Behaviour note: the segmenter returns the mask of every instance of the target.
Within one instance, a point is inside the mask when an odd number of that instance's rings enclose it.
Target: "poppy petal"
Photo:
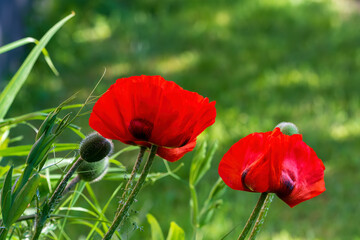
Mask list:
[[[295,135],[289,136],[290,139],[288,143],[287,150],[284,157],[282,175],[282,191],[278,190],[278,196],[291,207],[293,207],[298,204],[314,197],[325,191],[324,172],[325,168],[321,160],[317,156],[314,150],[303,142],[301,135]]]
[[[191,151],[195,148],[196,144],[196,139],[183,146],[178,148],[171,148],[159,147],[157,152],[157,156],[158,155],[164,159],[171,162],[174,162],[178,160],[183,157],[186,153]]]
[[[169,159],[179,159],[175,156],[182,156],[187,152],[192,150],[190,142],[196,141],[197,136],[208,127],[214,123],[216,115],[215,102],[209,102],[209,100],[196,93],[185,90],[173,82],[166,80],[160,76],[147,76],[143,75],[126,78],[118,79],[99,99],[94,106],[89,122],[90,126],[106,138],[115,139],[127,144],[135,144],[145,146],[153,144],[159,146],[160,152]]]
[[[251,171],[252,167],[262,162],[269,148],[266,145],[268,136],[271,132],[266,133],[254,133],[247,136],[241,139],[231,147],[227,153],[223,157],[220,163],[218,171],[220,176],[227,185],[232,188],[236,190],[251,191],[257,191],[266,190],[269,184],[267,179],[261,182],[261,185],[255,186],[252,181],[248,181],[249,175],[249,171]]]
[[[275,128],[272,132],[258,133],[251,134],[240,140],[232,146],[222,159],[219,166],[219,175],[228,186],[236,190],[256,192],[271,192],[275,193],[286,203],[291,207],[316,196],[325,191],[324,174],[325,167],[322,162],[316,155],[315,151],[304,143],[300,134],[296,134],[289,136],[282,133],[279,128]]]

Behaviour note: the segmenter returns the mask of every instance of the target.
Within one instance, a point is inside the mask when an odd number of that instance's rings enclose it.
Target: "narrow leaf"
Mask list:
[[[218,145],[216,141],[206,152],[206,142],[203,142],[199,147],[195,154],[194,158],[193,159],[190,171],[190,177],[189,182],[195,186],[201,179],[211,167],[211,162]]]
[[[171,222],[171,223],[168,235],[166,240],[185,240],[185,235],[184,230],[180,227],[174,222]]]
[[[26,80],[31,70],[42,50],[57,31],[71,18],[76,14],[72,13],[66,17],[53,26],[41,39],[38,45],[35,46],[19,69],[6,87],[3,91],[0,96],[0,119],[3,119],[8,111],[14,100],[17,94]]]
[[[0,156],[4,157],[13,156],[27,156],[29,153],[32,147],[32,145],[23,145],[19,146],[9,147],[5,149],[0,149]],[[79,144],[71,143],[58,143],[53,145],[56,147],[51,151],[49,152],[58,152],[72,150],[76,150],[79,148]]]
[[[27,37],[13,42],[1,47],[0,48],[0,54],[9,51],[27,44],[32,43],[39,44],[39,42],[38,40],[31,37]],[[42,50],[45,60],[55,75],[58,76],[59,74],[52,61],[47,50],[44,47]]]
[[[12,178],[13,166],[11,166],[5,178],[5,179],[2,191],[1,192],[1,201],[2,217],[4,222],[6,222],[8,218],[8,214],[11,207],[12,201],[12,196],[11,192],[12,182],[11,183]]]
[[[9,212],[8,217],[4,223],[6,227],[10,227],[23,213],[32,199],[36,192],[38,186],[40,182],[40,178],[39,174],[36,174],[32,176],[22,188],[15,198]]]
[[[154,216],[150,214],[147,214],[147,219],[151,227],[151,239],[154,240],[164,240],[164,237],[160,226],[158,222]]]

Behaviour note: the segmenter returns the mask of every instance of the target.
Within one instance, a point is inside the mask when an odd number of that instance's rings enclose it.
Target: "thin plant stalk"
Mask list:
[[[78,175],[70,181],[70,184],[69,182],[63,191],[62,196],[65,196],[69,191],[70,193],[71,189],[75,187],[77,183],[79,183],[81,180],[79,176]]]
[[[117,213],[115,218],[111,226],[108,231],[105,235],[103,239],[104,240],[110,240],[117,229],[118,227],[124,219],[130,207],[133,203],[136,197],[144,183],[148,174],[150,170],[158,147],[156,145],[152,145],[150,153],[148,158],[144,166],[141,174],[139,178],[125,203],[123,205],[120,211],[120,212]]]
[[[80,156],[71,167],[64,177],[58,185],[48,202],[44,204],[43,208],[42,208],[41,212],[39,212],[37,217],[36,219],[34,235],[33,234],[32,240],[37,240],[39,237],[47,219],[50,214],[53,210],[55,205],[57,202],[62,196],[62,194],[67,184],[67,183],[71,177],[75,172],[82,162],[83,160]]]
[[[199,227],[198,216],[198,200],[196,190],[193,184],[190,183],[189,186],[191,196],[192,210],[192,218],[193,232],[192,239],[196,240],[197,238],[197,231]]]
[[[141,147],[138,156],[133,168],[129,179],[125,187],[118,206],[116,213],[118,214],[120,211],[125,201],[126,196],[128,193],[130,186],[136,176],[138,170],[141,164],[144,154],[146,150],[146,147],[142,146]]]
[[[8,231],[9,230],[5,228],[1,228],[0,231],[0,240],[5,240],[7,236]]]
[[[261,193],[261,194],[256,205],[253,210],[246,224],[238,238],[238,240],[245,240],[245,239],[249,232],[251,228],[259,214],[259,213],[263,206],[266,199],[269,194],[270,193]]]
[[[257,220],[252,231],[248,240],[254,240],[261,229],[263,225],[269,209],[271,203],[274,197],[274,193],[269,193],[266,198],[262,206]]]

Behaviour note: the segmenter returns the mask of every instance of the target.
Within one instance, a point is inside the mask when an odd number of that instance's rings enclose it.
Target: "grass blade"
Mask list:
[[[53,26],[41,39],[37,45],[35,46],[19,69],[0,95],[0,119],[3,119],[8,111],[14,100],[18,92],[26,80],[33,66],[36,61],[42,50],[57,31],[71,18],[76,14],[72,13],[66,17]]]
[[[0,54],[14,49],[30,43],[34,43],[38,46],[39,42],[38,40],[31,37],[27,37],[8,44],[4,46],[0,47]],[[52,61],[47,50],[44,47],[42,50],[45,60],[50,68],[57,77],[59,74]]]

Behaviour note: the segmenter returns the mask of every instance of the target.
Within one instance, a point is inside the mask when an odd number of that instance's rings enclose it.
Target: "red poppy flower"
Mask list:
[[[250,134],[233,145],[223,157],[220,163],[218,171],[220,176],[227,185],[233,189],[254,192],[270,192],[275,193],[285,202],[291,207],[316,196],[325,191],[324,174],[325,167],[312,148],[306,145],[302,140],[302,135],[296,134],[290,136],[282,133],[279,128],[275,128],[272,132],[258,133]]]
[[[90,126],[106,138],[118,140],[124,143],[129,144],[145,146],[149,146],[153,144],[159,146],[157,154],[163,158],[172,162],[177,160],[195,147],[197,136],[215,122],[216,113],[215,102],[209,102],[209,100],[196,93],[185,90],[173,82],[167,81],[160,76],[147,76],[143,75],[126,78],[118,79],[99,99],[94,106],[89,122]]]

